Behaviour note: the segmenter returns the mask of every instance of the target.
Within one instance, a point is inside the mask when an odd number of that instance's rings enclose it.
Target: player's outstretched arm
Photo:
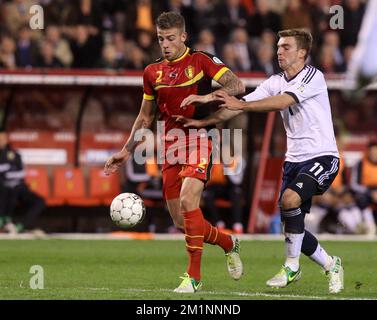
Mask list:
[[[297,104],[297,102],[293,96],[289,94],[285,93],[275,96],[268,97],[260,100],[253,101],[249,101],[239,100],[223,92],[217,92],[216,95],[217,100],[222,102],[218,107],[225,108],[230,110],[261,112],[280,111],[292,105]]]
[[[141,106],[141,109],[133,125],[130,136],[121,151],[111,156],[107,161],[104,168],[104,172],[108,175],[115,172],[122,164],[124,162],[128,159],[135,148],[139,141],[135,141],[135,135],[138,130],[148,129],[152,126],[157,110],[156,106],[154,101],[146,100],[144,99]]]
[[[183,127],[202,128],[208,126],[216,125],[217,124],[228,120],[234,117],[243,112],[242,110],[229,110],[225,108],[221,108],[214,113],[209,116],[205,118],[200,120],[196,119],[187,118],[181,115],[172,116],[175,117],[177,122],[183,123]]]
[[[236,95],[243,94],[245,91],[245,87],[242,81],[230,70],[227,70],[217,81],[222,87],[222,88],[206,95],[191,95],[185,98],[182,102],[180,107],[182,108],[188,105],[193,104],[202,104],[218,100],[216,94],[218,92],[224,92],[231,96]]]

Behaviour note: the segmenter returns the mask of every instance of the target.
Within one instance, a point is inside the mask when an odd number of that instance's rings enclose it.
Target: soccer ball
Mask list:
[[[145,215],[146,211],[144,203],[142,199],[137,195],[133,193],[122,193],[115,197],[112,202],[110,208],[110,215],[112,220],[116,225],[124,228],[128,228],[132,227],[136,225],[142,221]]]

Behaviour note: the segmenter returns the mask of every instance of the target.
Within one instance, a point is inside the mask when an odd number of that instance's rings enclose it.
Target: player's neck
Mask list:
[[[305,63],[301,62],[295,64],[293,64],[288,68],[285,70],[284,71],[284,72],[286,79],[290,80],[295,77],[298,73],[302,71],[305,66]]]
[[[186,45],[183,46],[183,47],[174,59],[170,60],[167,61],[172,62],[176,62],[180,60],[181,60],[182,57],[186,54],[187,50],[188,49]]]

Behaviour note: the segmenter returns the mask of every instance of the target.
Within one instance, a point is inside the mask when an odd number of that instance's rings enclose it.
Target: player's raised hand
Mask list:
[[[176,118],[176,122],[182,123],[183,125],[183,127],[190,127],[197,128],[201,128],[205,126],[205,124],[204,120],[200,120],[188,118],[181,115],[174,115],[171,117]]]
[[[243,110],[244,108],[243,102],[239,100],[233,96],[229,96],[226,92],[222,91],[219,91],[214,94],[217,100],[221,102],[222,103],[218,106],[221,108],[225,108],[231,110]]]
[[[125,150],[119,151],[121,152],[116,153],[109,158],[106,163],[104,167],[104,173],[107,175],[109,175],[113,173],[119,169],[123,162],[124,162],[129,158],[130,154],[131,153]]]

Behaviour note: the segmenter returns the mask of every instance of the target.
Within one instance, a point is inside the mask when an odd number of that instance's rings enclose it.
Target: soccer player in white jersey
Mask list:
[[[358,41],[352,56],[347,72],[347,80],[351,87],[351,89],[358,90],[371,82],[377,75],[377,61],[376,57],[377,51],[377,0],[369,0],[366,9],[360,31],[358,37]]]
[[[301,251],[324,269],[329,279],[329,293],[339,293],[343,288],[343,270],[341,259],[336,256],[330,256],[321,246],[315,236],[305,229],[304,224],[305,215],[310,212],[311,200],[314,195],[322,194],[328,189],[338,172],[339,156],[335,139],[328,95],[327,86],[322,72],[311,66],[304,64],[311,50],[312,36],[308,31],[301,29],[279,31],[278,52],[278,63],[283,72],[272,76],[257,87],[255,91],[245,96],[240,100],[223,92],[216,92],[211,99],[221,101],[220,110],[205,119],[200,120],[188,119],[177,115],[177,121],[184,122],[184,126],[199,127],[211,124],[215,124],[229,119],[244,111],[261,112],[280,111],[287,135],[287,151],[284,166],[283,180],[279,202],[285,237],[285,261],[280,271],[273,277],[266,282],[269,287],[284,287],[300,279],[301,273],[299,261]],[[186,98],[182,103],[182,107],[190,104],[208,102],[208,97],[193,95]]]

